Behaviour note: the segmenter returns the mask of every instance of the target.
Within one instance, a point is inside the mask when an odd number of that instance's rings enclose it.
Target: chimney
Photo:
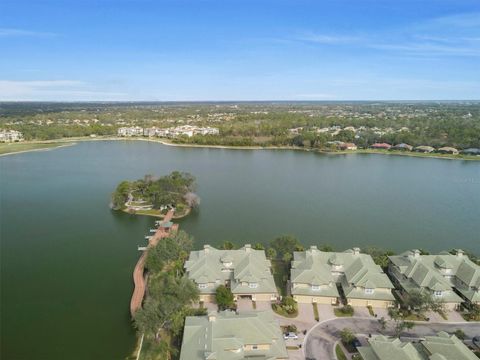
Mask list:
[[[420,250],[416,249],[414,249],[413,252],[415,258],[421,257],[420,256]]]
[[[353,250],[353,254],[356,255],[360,254],[360,248],[356,247],[354,247]]]
[[[456,256],[459,257],[463,257],[464,255],[464,251],[461,249],[457,249],[456,252]]]
[[[251,250],[251,245],[249,244],[245,244],[245,246],[244,247],[246,252],[250,252]]]
[[[204,251],[205,253],[209,253],[210,247],[211,246],[207,244],[205,245],[204,246]]]

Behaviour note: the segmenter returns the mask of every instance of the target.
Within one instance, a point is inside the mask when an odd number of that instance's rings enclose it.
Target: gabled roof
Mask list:
[[[341,282],[348,297],[347,292],[353,297],[359,297],[363,298],[364,288],[370,288],[374,289],[379,288],[392,289],[393,285],[387,276],[378,265],[376,265],[370,255],[360,253],[359,249],[350,249],[344,252],[325,252],[319,251],[315,246],[304,252],[294,252],[294,261],[292,262],[291,277],[291,283],[313,285],[329,285],[335,282]],[[298,286],[292,289],[292,294],[305,295],[314,295],[307,286],[300,287]],[[380,293],[375,295],[371,294],[368,298],[374,298],[378,295],[386,300],[393,300],[393,295],[386,293]],[[336,291],[334,296],[339,296]],[[321,292],[316,295],[322,296]],[[360,287],[363,291],[358,291]]]
[[[472,299],[480,297],[475,289],[480,288],[480,266],[474,263],[460,250],[455,255],[447,252],[443,252],[437,255],[422,255],[417,251],[409,251],[397,256],[390,256],[389,259],[410,282],[420,288],[427,288],[431,290],[451,290],[454,286],[465,297],[471,301],[478,301]],[[462,301],[456,294],[452,294],[452,300]],[[451,277],[456,277],[458,281],[452,281]]]
[[[472,360],[479,359],[462,342],[452,334],[451,336],[444,332],[440,332],[437,336],[427,336],[421,343],[402,342],[397,338],[389,338],[381,335],[373,336],[369,341],[369,346],[362,346],[358,348],[359,352],[364,360]]]
[[[271,311],[248,312],[240,314],[228,311],[217,313],[211,313],[207,316],[186,318],[182,345],[181,350],[180,360],[202,360],[206,359],[225,360],[240,360],[253,356],[257,359],[288,359],[285,343],[279,325],[274,319]],[[261,344],[268,345],[269,350],[253,350],[249,351],[243,346]]]
[[[244,293],[248,289],[248,293],[275,293],[277,292],[273,277],[270,269],[271,267],[270,262],[266,259],[264,250],[254,250],[248,244],[237,250],[221,250],[205,245],[204,250],[192,251],[184,266],[186,270],[188,277],[197,284],[214,283],[216,287],[211,287],[199,290],[203,293],[213,293],[218,285],[223,284],[228,280],[231,284],[232,293]],[[248,283],[256,283],[258,287],[252,288],[248,288]]]

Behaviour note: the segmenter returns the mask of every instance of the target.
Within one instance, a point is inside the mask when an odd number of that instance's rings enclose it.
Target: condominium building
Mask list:
[[[360,253],[360,248],[355,248],[342,252],[327,252],[319,251],[316,246],[312,246],[309,250],[301,252],[295,252],[291,272],[291,292],[295,300],[302,303],[311,303],[337,304],[340,300],[339,288],[343,292],[348,304],[354,306],[369,306],[386,308],[393,305],[394,298],[391,292],[393,285],[380,266],[376,265],[370,255]]]
[[[449,335],[445,332],[441,332],[436,336],[428,336],[424,339],[418,342],[403,342],[396,338],[391,338],[381,335],[374,336],[368,340],[369,345],[358,347],[358,350],[363,360],[478,360],[475,354],[454,335]]]
[[[271,263],[266,258],[264,250],[255,250],[251,248],[251,245],[247,244],[238,250],[221,250],[205,245],[203,250],[196,251],[192,251],[184,266],[188,277],[198,286],[200,293],[200,301],[214,301],[216,288],[220,285],[224,285],[230,288],[236,300],[239,298],[247,298],[257,301],[272,301],[278,299],[278,293],[276,288],[271,270]]]
[[[389,272],[403,295],[414,291],[427,292],[434,298],[440,302],[444,303],[447,309],[456,309],[463,300],[480,305],[480,266],[474,263],[466,256],[462,250],[457,250],[455,255],[447,252],[443,252],[437,255],[421,255],[420,250],[412,250],[397,256],[389,256]]]
[[[205,360],[209,359],[222,360],[240,360],[247,359],[272,360],[289,359],[285,343],[278,322],[274,320],[272,311],[247,312],[240,314],[230,311],[219,312],[211,312],[208,316],[186,317],[180,359],[181,360]]]

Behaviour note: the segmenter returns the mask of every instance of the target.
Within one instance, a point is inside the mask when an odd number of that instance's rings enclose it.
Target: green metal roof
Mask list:
[[[419,343],[402,342],[397,338],[391,338],[381,335],[373,336],[369,341],[369,346],[363,346],[358,348],[359,352],[364,360],[472,360],[479,359],[462,342],[452,334],[451,336],[444,332],[440,332],[437,336],[429,336]]]
[[[461,298],[453,292],[452,287],[454,287],[466,298],[473,302],[480,301],[480,267],[474,263],[461,251],[456,255],[445,252],[435,255],[420,255],[418,251],[409,251],[397,256],[390,256],[389,259],[391,263],[397,267],[401,274],[407,278],[399,278],[398,281],[407,292],[414,289],[429,289],[432,291],[445,291],[447,297],[440,301],[447,302],[462,302]]]
[[[394,300],[393,295],[389,292],[373,292],[373,294],[365,294],[365,288],[376,289],[392,289],[393,285],[387,276],[378,265],[376,265],[370,255],[360,253],[358,249],[335,253],[319,251],[316,247],[312,247],[308,250],[303,252],[295,252],[291,272],[291,278],[292,284],[322,285],[320,291],[313,291],[308,287],[292,287],[292,294],[296,295],[339,296],[334,283],[341,283],[347,297],[354,298],[360,298],[380,300]]]
[[[271,263],[266,258],[264,250],[254,250],[248,244],[237,250],[220,250],[205,244],[204,250],[192,251],[184,266],[186,270],[188,277],[197,284],[203,284],[210,283],[215,285],[206,289],[200,289],[200,293],[214,293],[216,288],[227,281],[230,281],[231,290],[235,294],[270,293],[277,294],[277,289],[271,271]],[[249,284],[257,284],[256,287],[250,287]]]
[[[207,359],[224,360],[237,360],[254,358],[258,360],[288,359],[288,354],[278,322],[274,320],[272,311],[255,311],[238,314],[228,311],[218,313],[212,312],[207,316],[186,318],[182,345],[181,349],[180,360],[203,360]],[[251,350],[245,345],[266,345],[269,349],[261,349]]]

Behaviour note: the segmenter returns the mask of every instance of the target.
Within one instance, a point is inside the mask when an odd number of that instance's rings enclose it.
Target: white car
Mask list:
[[[297,334],[296,334],[293,332],[288,332],[290,333],[285,333],[284,335],[284,339],[286,340],[290,339],[297,340],[298,338]]]

